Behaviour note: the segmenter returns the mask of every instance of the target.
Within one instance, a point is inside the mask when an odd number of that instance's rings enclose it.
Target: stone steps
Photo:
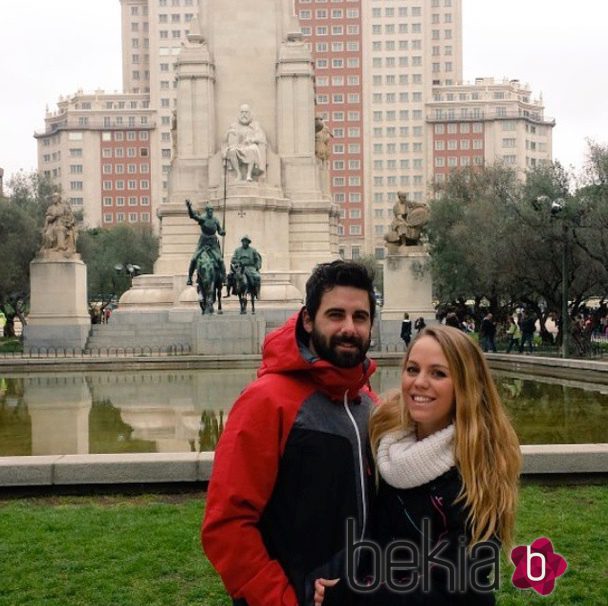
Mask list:
[[[150,348],[162,350],[166,350],[172,346],[192,346],[192,330],[190,325],[162,325],[146,324],[142,325],[126,324],[114,325],[110,324],[94,325],[85,346],[85,352],[114,349],[125,349]]]

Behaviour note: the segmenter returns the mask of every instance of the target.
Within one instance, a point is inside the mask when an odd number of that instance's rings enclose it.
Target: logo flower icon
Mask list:
[[[551,540],[543,536],[533,541],[531,545],[516,546],[511,552],[510,557],[516,568],[512,577],[512,584],[519,589],[527,589],[531,588],[541,595],[546,596],[554,590],[556,579],[565,573],[567,566],[567,562],[561,555],[555,552]]]

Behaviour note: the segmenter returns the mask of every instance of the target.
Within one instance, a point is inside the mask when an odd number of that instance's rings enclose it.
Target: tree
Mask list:
[[[4,336],[14,336],[14,318],[18,316],[22,324],[26,325],[26,309],[28,305],[30,288],[29,279],[29,266],[40,247],[41,231],[50,194],[56,190],[49,180],[37,173],[20,174],[9,181],[8,187],[11,192],[8,198],[0,199],[0,263],[0,309],[6,317]]]
[[[582,189],[571,192],[572,176],[557,163],[542,165],[528,172],[523,185],[515,177],[515,173],[501,165],[453,172],[437,192],[437,199],[432,203],[429,235],[434,283],[440,302],[448,305],[474,298],[477,306],[484,296],[489,302],[491,311],[498,315],[509,312],[519,303],[535,310],[541,321],[541,331],[549,312],[559,314],[562,306],[562,257],[566,258],[570,314],[574,313],[589,297],[606,292],[608,281],[606,266],[608,246],[608,204],[605,187],[602,183],[603,167],[608,166],[601,150],[593,149],[593,179]]]
[[[95,228],[80,232],[76,247],[87,266],[87,283],[89,301],[102,302],[102,309],[115,298],[120,297],[131,285],[130,276],[123,270],[117,270],[117,266],[138,265],[141,269],[141,273],[151,273],[159,250],[159,241],[149,225],[133,225],[121,224],[109,229]]]
[[[442,303],[464,302],[468,299],[475,299],[477,308],[484,297],[489,301],[491,310],[497,314],[500,299],[506,293],[504,266],[508,259],[508,237],[511,227],[511,218],[505,209],[510,199],[519,195],[519,186],[514,171],[499,165],[482,169],[471,168],[452,172],[446,182],[437,187],[436,198],[431,205],[431,216],[427,227],[431,257],[431,270],[433,275],[435,294]]]

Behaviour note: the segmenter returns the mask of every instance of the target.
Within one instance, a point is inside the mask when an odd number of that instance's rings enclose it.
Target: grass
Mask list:
[[[200,552],[199,531],[205,496],[201,493],[175,496],[160,495],[124,496],[44,497],[0,501],[0,606],[138,606],[185,605],[226,606],[231,605],[216,574]],[[606,566],[608,486],[555,487],[530,485],[522,489],[517,535],[518,543],[529,543],[540,535],[553,539],[554,548],[568,560],[569,569],[559,580],[555,592],[544,598],[531,591],[520,591],[511,586],[512,565],[503,561],[501,589],[498,594],[498,606],[517,606],[525,604],[597,606],[608,603],[608,572]]]

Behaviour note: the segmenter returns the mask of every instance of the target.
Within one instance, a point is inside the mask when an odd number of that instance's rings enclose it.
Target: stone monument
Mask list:
[[[76,225],[71,206],[61,198],[60,194],[54,193],[46,213],[42,236],[42,245],[38,255],[30,264],[30,288],[31,292],[29,322],[24,328],[24,351],[47,349],[80,349],[84,346],[89,333],[91,323],[87,303],[87,281],[86,266],[76,251]]]
[[[400,326],[404,311],[409,313],[410,318],[424,317],[427,322],[435,317],[432,301],[432,282],[430,273],[426,267],[430,256],[421,240],[422,231],[429,218],[429,208],[427,203],[408,200],[406,192],[397,192],[398,199],[393,208],[393,219],[388,232],[384,236],[387,253],[384,262],[384,303],[381,313],[381,342],[383,347],[402,346],[400,335]]]
[[[292,0],[260,0],[248,3],[241,0],[200,0],[198,16],[190,22],[190,31],[176,59],[176,107],[172,122],[173,151],[167,200],[157,209],[161,224],[160,254],[152,274],[134,277],[132,288],[122,296],[112,318],[112,324],[152,323],[165,326],[192,325],[192,350],[199,353],[225,351],[228,342],[237,343],[235,353],[258,353],[265,333],[278,325],[303,303],[306,278],[316,264],[338,258],[338,209],[329,196],[327,169],[315,154],[314,75],[311,55],[302,36]],[[224,317],[201,316],[195,287],[187,285],[186,270],[199,235],[183,204],[189,198],[196,214],[209,204],[222,224],[222,254],[228,254],[239,246],[242,235],[248,233],[264,260],[255,319],[238,315],[239,305],[236,296],[222,301]]]
[[[200,0],[198,18],[191,20],[189,33],[176,60],[177,104],[173,128],[174,153],[169,178],[169,196],[157,211],[161,221],[161,250],[152,275],[136,277],[130,290],[121,299],[113,319],[128,311],[167,313],[169,321],[190,321],[197,310],[196,289],[186,285],[185,271],[197,240],[197,231],[185,212],[184,201],[189,198],[197,212],[210,203],[226,232],[222,251],[232,251],[239,246],[242,234],[248,233],[264,259],[259,309],[293,311],[303,302],[305,281],[315,264],[338,258],[337,207],[332,203],[323,175],[325,168],[316,153],[312,57],[302,37],[292,0],[260,0],[249,3],[238,0]],[[228,310],[237,301],[233,298],[223,302]]]

